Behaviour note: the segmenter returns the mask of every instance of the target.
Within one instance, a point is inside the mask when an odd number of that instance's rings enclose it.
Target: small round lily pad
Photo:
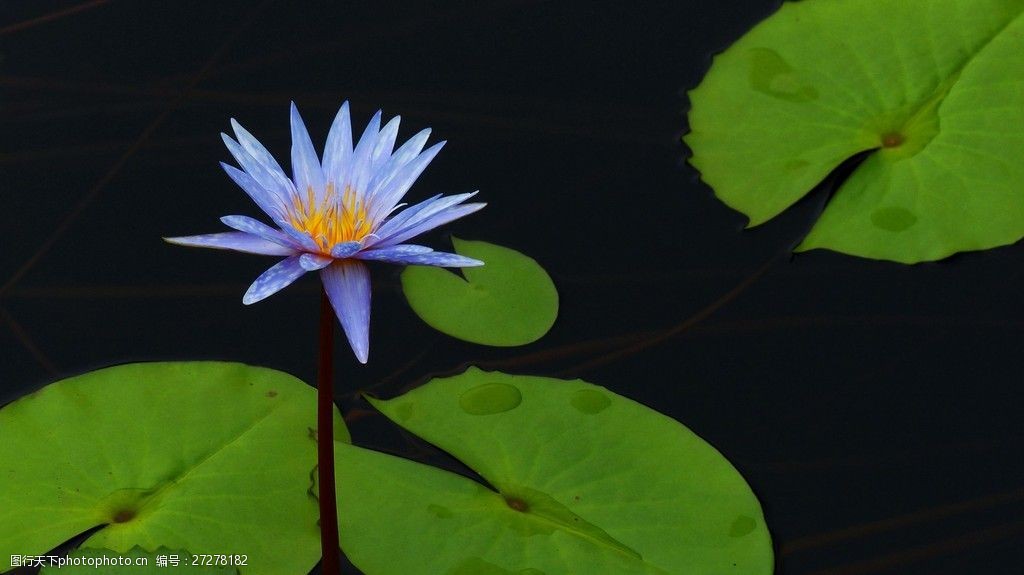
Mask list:
[[[515,250],[482,241],[469,241],[452,237],[455,251],[459,254],[483,261],[485,265],[462,269],[464,278],[448,270],[422,266],[410,266],[403,271],[401,277],[404,294],[417,315],[434,328],[453,337],[475,343],[494,346],[519,346],[536,341],[550,329],[556,319],[558,308],[558,294],[550,277],[535,260]]]

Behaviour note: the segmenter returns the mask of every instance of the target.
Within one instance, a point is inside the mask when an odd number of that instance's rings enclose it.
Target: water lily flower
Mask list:
[[[327,295],[359,362],[366,363],[369,349],[370,277],[364,261],[383,261],[397,264],[466,267],[483,265],[477,260],[405,242],[427,231],[482,209],[484,203],[464,203],[477,192],[447,196],[437,195],[410,207],[399,203],[421,173],[445,144],[444,140],[423,151],[431,130],[424,129],[394,150],[400,118],[394,117],[381,128],[381,111],[375,114],[354,147],[348,102],[341,106],[329,132],[321,163],[295,104],[291,103],[292,177],[288,177],[266,148],[233,118],[231,123],[236,139],[222,133],[223,141],[241,168],[220,163],[229,176],[244,190],[277,227],[243,215],[227,215],[220,220],[235,231],[164,239],[170,243],[287,257],[259,276],[242,298],[246,306],[274,294],[307,272],[319,271]]]

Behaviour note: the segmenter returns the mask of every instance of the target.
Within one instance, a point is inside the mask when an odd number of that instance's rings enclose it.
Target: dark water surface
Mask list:
[[[165,245],[160,236],[220,231],[219,216],[258,212],[216,165],[229,157],[218,136],[235,116],[286,163],[289,148],[288,101],[296,100],[319,147],[340,101],[350,98],[358,130],[378,107],[403,117],[402,139],[429,125],[448,145],[412,190],[411,199],[478,189],[488,208],[422,240],[446,248],[447,233],[509,245],[536,257],[552,274],[563,298],[560,319],[546,339],[521,349],[493,349],[461,343],[433,331],[412,314],[397,288],[397,267],[376,267],[370,365],[361,368],[340,352],[338,394],[375,385],[382,396],[467,361],[500,362],[506,371],[579,376],[656,408],[688,425],[732,460],[762,499],[784,574],[1024,574],[1024,432],[1021,427],[1024,315],[1024,244],[910,267],[819,252],[788,256],[826,200],[821,190],[756,231],[740,231],[746,219],[720,204],[684,163],[685,90],[696,85],[714,54],[776,8],[775,0],[617,2],[467,1],[428,6],[420,3],[248,2],[133,2],[116,0],[60,19],[1,33],[0,282],[19,274],[0,296],[0,404],[59,377],[121,362],[163,359],[229,359],[274,367],[313,381],[318,283],[313,276],[257,305],[242,307],[241,294],[272,259]],[[607,347],[535,364],[517,358],[533,352],[667,328],[705,310],[740,287],[716,312],[665,343],[596,366]],[[444,455],[415,448],[376,416],[352,423],[356,442],[446,464]],[[0,4],[0,27],[77,4],[36,0]],[[345,410],[366,408],[360,400],[344,399]],[[73,211],[78,215],[65,231],[60,226]],[[24,266],[41,245],[50,248]]]

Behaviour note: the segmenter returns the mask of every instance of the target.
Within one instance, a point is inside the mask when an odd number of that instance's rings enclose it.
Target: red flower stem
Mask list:
[[[322,291],[319,330],[319,354],[317,384],[318,392],[318,472],[321,542],[322,554],[321,573],[325,575],[340,575],[340,561],[335,482],[333,417],[334,413],[333,388],[333,339],[335,315],[327,294]]]

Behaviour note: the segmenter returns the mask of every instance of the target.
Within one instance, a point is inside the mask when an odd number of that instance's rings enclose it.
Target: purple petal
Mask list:
[[[259,185],[266,189],[271,191],[280,198],[284,199],[289,197],[291,188],[273,175],[268,168],[256,160],[240,145],[227,134],[221,133],[222,140],[229,151],[241,168]]]
[[[167,242],[178,245],[193,247],[204,247],[231,250],[262,255],[294,255],[297,251],[269,241],[257,236],[242,232],[225,232],[219,233],[179,237],[172,237],[162,238]]]
[[[325,189],[324,177],[319,160],[310,137],[294,102],[292,102],[290,115],[292,143],[291,153],[293,174],[293,179],[297,190],[301,197],[305,197],[307,190],[311,188],[318,203],[322,200]]]
[[[283,226],[282,230],[295,245],[300,246],[304,251],[316,253],[320,251],[320,246],[313,239],[309,233],[303,232],[291,227],[291,225]]]
[[[313,253],[303,253],[300,257],[300,264],[303,269],[307,271],[316,271],[325,267],[335,260],[331,257]]]
[[[294,192],[294,185],[285,174],[278,163],[262,145],[248,132],[232,118],[231,123],[238,141],[236,142],[223,133],[222,138],[225,144],[243,169],[267,190],[277,193],[285,200],[289,199]]]
[[[336,186],[344,186],[342,179],[345,175],[353,152],[352,143],[351,123],[348,103],[346,100],[342,105],[330,129],[323,156],[323,171],[327,181],[334,182]]]
[[[392,256],[396,256],[415,255],[433,252],[434,250],[430,247],[414,244],[402,244],[379,249],[375,248],[365,250],[360,254],[360,258],[367,259],[385,259]],[[365,253],[366,257],[362,258]]]
[[[266,271],[254,281],[243,297],[243,304],[248,305],[258,302],[288,286],[307,272],[300,264],[300,255],[294,255],[283,260]]]
[[[376,144],[382,112],[378,111],[370,120],[354,150],[346,179],[346,184],[350,185],[356,194],[365,194],[370,179],[372,154]]]
[[[424,265],[446,267],[472,267],[484,265],[484,262],[456,254],[437,252],[423,246],[408,244],[402,244],[379,249],[362,251],[355,256],[357,259],[383,261],[396,264],[411,265]]]
[[[399,170],[387,181],[383,181],[372,198],[372,212],[368,214],[370,221],[379,221],[401,200],[424,170],[446,143],[442,141],[429,148]]]
[[[395,151],[391,158],[391,163],[396,167],[400,167],[415,158],[422,150],[431,133],[431,129],[427,128],[422,130],[407,141]]]
[[[447,212],[455,206],[474,196],[476,192],[444,196],[436,196],[405,209],[392,217],[376,230],[368,242],[367,247],[375,246],[382,247],[389,245],[394,245],[432,228],[482,208],[484,204],[470,204],[474,207],[470,210],[463,210],[450,219],[445,220],[439,216]],[[437,219],[438,223],[424,227],[420,224]],[[411,229],[421,230],[411,234],[405,233]],[[460,209],[466,206],[462,206],[454,209]]]
[[[356,253],[364,246],[359,242],[351,241],[349,242],[344,242],[334,245],[331,251],[331,256],[334,258],[341,259],[349,257]]]
[[[242,232],[248,233],[289,248],[295,248],[298,244],[282,232],[248,216],[237,215],[223,216],[220,220],[227,226]]]
[[[478,211],[487,205],[484,203],[472,203],[449,208],[419,220],[415,224],[411,223],[399,230],[389,237],[375,243],[374,245],[381,248],[397,244],[435,228]]]
[[[417,156],[423,148],[432,130],[428,128],[418,133],[403,144],[390,158],[387,162],[380,170],[376,170],[370,184],[371,195],[380,187],[382,183],[390,180],[396,172]]]
[[[274,229],[248,216],[233,215],[222,217],[221,221],[226,225],[235,229],[257,235],[266,239],[282,245],[310,252],[318,252],[320,248],[316,242],[306,233],[296,230],[287,222],[283,224],[281,230]]]
[[[325,290],[348,339],[350,345],[358,360],[365,364],[368,358],[369,340],[369,324],[371,299],[370,278],[368,270],[364,264],[351,260],[339,260],[320,271]]]
[[[396,116],[389,121],[381,130],[377,137],[377,140],[371,154],[371,170],[375,171],[382,167],[386,161],[392,154],[397,137],[400,121],[400,116]]]
[[[221,161],[220,165],[233,181],[243,189],[258,206],[265,213],[279,225],[283,225],[284,220],[287,210],[279,194],[270,192],[247,173]]]
[[[408,220],[424,210],[431,209],[439,202],[457,203],[465,199],[469,196],[466,194],[447,197],[437,194],[400,212],[392,217],[386,220],[382,226],[376,231],[374,235],[379,235],[382,231],[388,233],[400,227]]]
[[[458,194],[450,196],[443,196],[439,194],[403,210],[385,221],[374,233],[378,241],[393,234],[397,230],[415,223],[419,219],[425,217],[470,198],[474,194]]]

